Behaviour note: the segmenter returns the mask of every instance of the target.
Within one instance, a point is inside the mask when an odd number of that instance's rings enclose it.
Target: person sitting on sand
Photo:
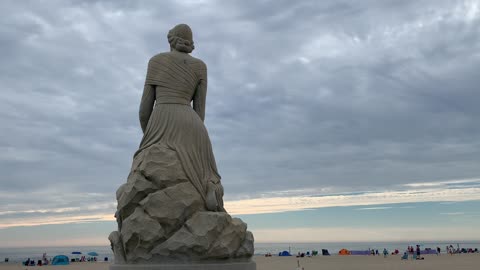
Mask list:
[[[404,252],[403,257],[402,255],[401,260],[408,260],[408,256],[407,252]]]

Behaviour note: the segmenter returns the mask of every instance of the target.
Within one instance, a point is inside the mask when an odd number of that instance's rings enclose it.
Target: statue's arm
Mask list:
[[[154,107],[155,99],[155,86],[146,84],[145,85],[140,105],[139,112],[139,117],[141,126],[143,133],[145,133],[148,123],[149,119]]]
[[[206,68],[205,66],[204,75],[203,73],[196,89],[193,99],[193,108],[197,114],[198,114],[202,121],[204,121],[205,117],[206,96],[207,94],[207,73]]]

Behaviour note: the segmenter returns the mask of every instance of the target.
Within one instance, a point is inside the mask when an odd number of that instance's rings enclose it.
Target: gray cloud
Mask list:
[[[183,3],[146,1],[37,1],[25,2],[3,1],[0,10],[0,79],[1,83],[0,108],[0,165],[2,190],[9,194],[9,204],[0,203],[0,211],[61,208],[98,202],[84,194],[101,194],[103,205],[113,201],[116,188],[125,181],[133,154],[141,139],[137,113],[148,58],[156,53],[167,50],[166,32],[175,24],[186,21],[193,27],[196,46],[194,55],[203,59],[209,67],[209,91],[206,122],[228,199],[248,196],[255,197],[268,192],[307,188],[341,191],[385,189],[406,183],[474,177],[480,176],[479,115],[480,19],[477,1],[303,1],[297,4],[290,1],[188,1]],[[76,194],[81,197],[74,200],[48,195],[56,193]]]

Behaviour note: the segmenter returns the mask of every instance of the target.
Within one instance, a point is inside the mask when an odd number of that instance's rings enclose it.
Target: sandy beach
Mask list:
[[[413,260],[404,261],[400,260],[400,256],[390,256],[386,258],[382,256],[320,256],[308,258],[284,257],[269,257],[255,256],[254,259],[256,261],[258,270],[296,270],[297,266],[297,260],[299,260],[300,264],[305,270],[318,269],[326,269],[345,270],[349,269],[388,270],[406,269],[411,270],[419,269],[426,270],[448,270],[452,269],[461,270],[470,270],[477,269],[480,264],[480,254],[462,254],[453,256],[445,255],[438,256],[434,255],[429,255],[425,256],[425,260],[411,261]],[[26,267],[19,264],[0,264],[0,270],[29,269],[53,269],[84,270],[88,269],[97,270],[104,270],[108,269],[109,263],[76,263],[66,266],[52,266],[32,267]]]

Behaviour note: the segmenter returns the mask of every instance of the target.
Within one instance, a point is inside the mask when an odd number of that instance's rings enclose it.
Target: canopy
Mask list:
[[[54,257],[51,263],[53,265],[68,265],[69,263],[69,258],[67,256],[63,255],[58,255]]]
[[[70,254],[82,254],[82,253],[78,251],[74,251]]]
[[[89,252],[88,255],[93,256],[99,256],[97,252]]]

